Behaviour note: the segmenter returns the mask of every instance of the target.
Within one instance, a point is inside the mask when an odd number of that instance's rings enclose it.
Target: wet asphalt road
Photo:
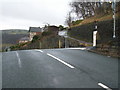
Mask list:
[[[108,57],[89,52],[87,50],[73,49],[45,49],[41,50],[26,50],[16,51],[6,52],[2,54],[2,88],[104,88],[99,84],[101,83],[106,86],[110,88],[118,88],[118,60],[114,58]]]

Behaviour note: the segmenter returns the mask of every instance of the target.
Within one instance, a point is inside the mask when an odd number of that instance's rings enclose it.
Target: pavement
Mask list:
[[[105,56],[89,52],[84,48],[85,49],[81,48],[76,49],[72,48],[73,49],[66,48],[68,49],[40,49],[42,50],[37,49],[31,50],[11,51],[2,53],[2,88],[104,88],[108,90],[110,90],[113,88],[118,88],[118,59]]]

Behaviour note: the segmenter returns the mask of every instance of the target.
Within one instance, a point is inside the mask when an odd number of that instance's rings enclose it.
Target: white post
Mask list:
[[[59,39],[59,48],[61,48],[61,41]]]
[[[97,31],[93,31],[93,47],[97,46],[96,45],[97,35]]]

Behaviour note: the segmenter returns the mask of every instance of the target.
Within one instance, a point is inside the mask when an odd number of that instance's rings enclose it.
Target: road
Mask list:
[[[118,60],[114,58],[108,57],[89,52],[87,50],[81,49],[44,49],[42,50],[36,49],[34,50],[28,50],[14,51],[6,52],[2,54],[2,87],[5,88],[117,88],[118,86]]]

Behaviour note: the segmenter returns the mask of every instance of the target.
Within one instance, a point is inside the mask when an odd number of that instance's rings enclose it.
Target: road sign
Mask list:
[[[58,34],[60,36],[67,36],[67,31],[59,31]]]

